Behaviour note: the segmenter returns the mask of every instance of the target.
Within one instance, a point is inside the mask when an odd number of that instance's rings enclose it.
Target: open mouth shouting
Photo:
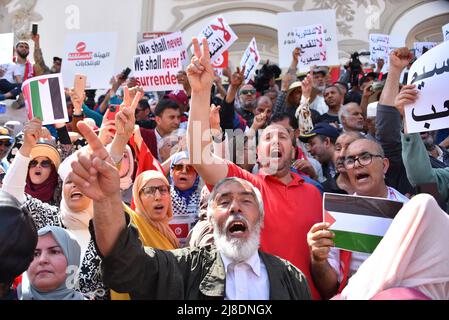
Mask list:
[[[71,200],[79,200],[83,198],[83,194],[82,193],[78,191],[73,191],[75,192],[72,192],[70,196]]]
[[[357,172],[356,174],[355,172],[355,177],[357,185],[358,184],[362,184],[369,183],[370,181],[371,176],[368,173],[364,172]]]
[[[235,218],[231,218],[232,220],[227,222],[227,226],[226,230],[228,236],[236,238],[246,237],[248,233],[248,226],[247,222],[243,219]]]

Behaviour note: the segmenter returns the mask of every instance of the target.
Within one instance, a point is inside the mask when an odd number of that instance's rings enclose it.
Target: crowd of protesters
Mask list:
[[[244,83],[244,70],[226,70],[227,86],[214,74],[206,40],[200,47],[197,39],[193,39],[194,52],[190,65],[176,77],[185,90],[166,92],[146,92],[123,74],[112,77],[111,88],[103,95],[95,98],[95,90],[88,90],[80,97],[72,90],[66,90],[69,123],[43,126],[41,119],[35,118],[26,123],[6,122],[0,129],[1,184],[0,201],[0,299],[108,300],[151,299],[372,299],[380,298],[449,299],[449,251],[445,249],[449,234],[449,129],[407,135],[403,130],[404,105],[415,102],[419,94],[414,85],[407,85],[404,77],[414,60],[413,52],[405,47],[390,52],[388,71],[382,74],[382,61],[355,74],[350,65],[342,66],[339,79],[332,79],[329,67],[311,67],[310,73],[297,72],[300,50],[294,49],[290,68],[283,74],[277,66],[267,62],[250,82]],[[334,234],[323,220],[323,192],[382,198],[405,203],[373,254],[346,251],[334,248]],[[21,82],[39,75],[60,72],[62,59],[55,57],[50,68],[44,62],[38,35],[33,35],[35,65],[28,62],[29,44],[21,41],[15,47],[17,62],[0,67],[0,100],[12,100],[11,108],[24,108]],[[105,115],[119,105],[120,110],[112,120]]]

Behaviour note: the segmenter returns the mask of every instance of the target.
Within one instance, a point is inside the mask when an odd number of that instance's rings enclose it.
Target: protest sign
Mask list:
[[[90,34],[71,34],[66,37],[64,45],[64,51],[62,67],[62,74],[64,79],[73,79],[76,74],[83,74],[87,76],[87,80],[86,89],[106,89],[110,87],[110,79],[115,73],[115,60],[117,44],[117,33],[92,33]]]
[[[143,55],[144,54],[156,54],[161,53],[167,51],[181,51],[181,59],[184,66],[188,65],[188,59],[181,32],[176,32],[170,34],[161,36],[138,44],[138,53]]]
[[[183,89],[182,85],[178,84],[177,77],[177,73],[182,70],[181,52],[177,51],[163,51],[163,52],[152,54],[138,55],[134,57],[134,76],[136,79],[138,85],[143,87],[147,91],[156,91],[179,90]]]
[[[323,202],[323,221],[331,224],[329,228],[335,235],[334,242],[336,248],[351,251],[367,253],[372,253],[382,239],[389,227],[393,219],[402,207],[403,203],[382,198],[366,197],[327,193],[324,193]]]
[[[325,41],[326,55],[326,62],[321,61],[316,63],[317,66],[324,65],[339,65],[340,63],[338,55],[338,43],[337,34],[336,15],[335,10],[331,9],[332,10],[315,10],[295,12],[290,12],[278,13],[277,17],[278,27],[279,67],[286,68],[290,66],[292,59],[292,52],[297,46],[296,30],[301,27],[313,25],[319,21],[323,27],[323,36]]]
[[[370,34],[369,36],[370,58],[370,62],[374,64],[376,64],[378,59],[383,59],[386,64],[389,58],[390,46],[390,37],[389,35],[381,34]]]
[[[229,57],[229,51],[227,50],[225,51],[224,51],[222,55],[217,58],[212,64],[212,67],[215,69],[224,69],[228,67]]]
[[[306,72],[310,70],[310,66],[317,65],[323,65],[327,64],[327,57],[326,44],[324,38],[324,28],[322,24],[315,24],[317,25],[312,25],[301,27],[295,29],[295,33],[296,45],[300,48],[301,52],[299,59],[299,72]]]
[[[253,37],[244,53],[242,58],[240,62],[240,67],[241,71],[245,66],[245,73],[244,75],[245,83],[248,83],[252,78],[261,59],[257,46],[256,39],[254,38]]]
[[[433,42],[416,42],[414,43],[415,57],[418,58],[423,55],[422,54],[426,52],[437,45],[439,43]]]
[[[14,45],[14,34],[12,33],[7,33],[3,34],[0,34],[0,64],[12,63],[13,59]]]
[[[449,39],[449,23],[443,26],[442,27],[443,37],[444,41],[448,41]]]
[[[449,42],[443,42],[425,53],[418,59],[413,64],[410,69],[408,79],[408,84],[415,84],[419,94],[418,98],[415,104],[406,106],[404,110],[407,129],[407,133],[430,131],[447,128],[449,121],[449,94],[447,88],[449,81]]]
[[[160,32],[138,32],[137,37],[137,43],[142,43],[152,39],[158,38],[169,34],[172,32],[168,32],[162,31]]]
[[[64,87],[61,74],[52,74],[32,78],[25,81],[22,85],[22,90],[28,110],[28,115],[30,120],[35,117],[39,118],[43,121],[43,125],[47,125],[57,123],[65,123],[69,121],[64,90]]]
[[[212,63],[221,56],[221,54],[229,48],[238,38],[237,36],[227,23],[223,16],[218,16],[211,21],[200,33],[198,37],[201,46],[201,39],[206,38],[208,43],[210,54],[211,61]],[[193,45],[192,47],[192,53],[193,51]]]

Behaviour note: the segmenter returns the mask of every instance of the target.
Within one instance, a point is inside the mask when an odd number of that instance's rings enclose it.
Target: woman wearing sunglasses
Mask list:
[[[181,247],[185,246],[188,234],[199,219],[199,211],[200,197],[202,185],[200,177],[195,170],[192,165],[189,164],[189,155],[186,151],[182,151],[173,155],[170,167],[170,185],[173,210],[173,219],[169,222],[172,228],[179,239]]]

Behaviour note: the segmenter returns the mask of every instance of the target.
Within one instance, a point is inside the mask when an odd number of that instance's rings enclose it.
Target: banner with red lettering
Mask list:
[[[134,57],[134,72],[133,74],[137,81],[138,85],[143,87],[145,91],[156,91],[181,90],[184,88],[178,82],[176,76],[178,72],[182,70],[182,66],[181,53],[178,51],[166,51],[161,53],[153,54],[138,55]]]
[[[90,34],[73,34],[67,35],[65,41],[62,67],[61,71],[64,79],[69,83],[74,80],[75,74],[82,74],[87,76],[86,89],[106,89],[110,88],[110,82],[111,76],[115,74],[115,59],[117,44],[117,33],[92,33]]]
[[[198,36],[200,43],[202,38],[206,38],[208,42],[211,60],[212,63],[221,56],[223,52],[227,50],[238,38],[237,36],[227,23],[223,16],[218,16],[211,21],[201,32]],[[193,51],[193,45],[192,47],[192,53]]]
[[[184,66],[188,65],[188,59],[187,54],[183,40],[182,33],[180,32],[175,32],[167,35],[164,35],[138,44],[138,53],[143,55],[146,54],[156,54],[165,52],[170,51],[181,51],[181,59]]]
[[[252,78],[261,59],[257,46],[256,39],[254,38],[253,37],[244,53],[242,58],[240,62],[240,67],[242,70],[244,66],[245,68],[245,73],[244,75],[245,83],[248,83]]]

